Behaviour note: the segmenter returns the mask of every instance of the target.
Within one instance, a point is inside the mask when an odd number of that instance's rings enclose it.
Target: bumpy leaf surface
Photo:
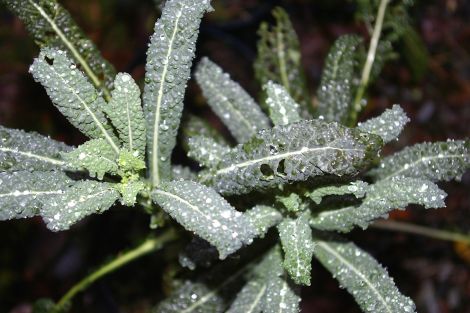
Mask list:
[[[36,133],[28,133],[21,130],[11,129],[0,126],[0,171],[7,171],[32,170],[38,170],[43,171],[68,167],[66,163],[60,159],[60,153],[70,151],[72,147]]]
[[[266,306],[265,302],[268,285],[271,280],[279,278],[283,273],[282,262],[282,258],[279,246],[275,246],[263,256],[262,260],[250,271],[249,275],[250,279],[249,280],[237,295],[236,298],[231,305],[227,313],[248,313],[263,312],[263,310]]]
[[[140,94],[140,89],[130,75],[126,73],[119,73],[116,77],[114,84],[114,89],[112,92],[112,99],[104,108],[106,115],[110,118],[113,125],[117,130],[119,134],[119,138],[126,149],[133,152],[138,151],[140,157],[143,159],[145,155],[146,135],[145,121],[141,105]]]
[[[244,287],[238,294],[236,299],[232,304],[228,312],[233,313],[260,312],[267,313],[298,313],[300,299],[299,292],[299,288],[292,284],[282,266],[282,258],[279,246],[276,246],[267,253],[261,261],[251,272],[252,277]]]
[[[223,72],[221,68],[207,58],[203,58],[198,65],[195,75],[197,81],[202,90],[204,95],[212,109],[228,128],[236,140],[240,143],[245,142],[262,129],[271,128],[268,119],[250,95],[237,83],[232,80],[229,75]]]
[[[291,97],[284,87],[270,81],[264,86],[267,96],[266,103],[268,107],[271,120],[273,121],[274,125],[286,125],[290,123],[297,122],[301,120],[299,113],[299,106]]]
[[[314,190],[310,192],[306,192],[305,195],[307,196],[317,204],[320,204],[323,198],[323,197],[333,195],[340,195],[353,194],[357,198],[362,198],[365,194],[367,189],[368,183],[361,181],[356,181],[346,185],[321,187]]]
[[[449,140],[444,142],[426,143],[417,144],[385,158],[381,162],[378,167],[370,171],[370,175],[377,180],[390,179],[394,177],[411,177],[427,179],[433,181],[449,181],[455,179],[459,180],[466,170],[470,168],[470,139],[465,140]]]
[[[302,200],[300,196],[296,193],[293,192],[288,195],[276,195],[276,201],[280,203],[283,207],[287,209],[287,211],[294,212],[298,212],[304,209],[304,205]]]
[[[355,71],[355,59],[354,54],[361,41],[359,37],[351,35],[344,35],[336,40],[327,57],[320,85],[317,92],[318,101],[317,114],[319,117],[328,121],[336,121],[344,124],[348,122],[349,115],[353,101],[353,82]]]
[[[226,139],[222,135],[221,133],[205,120],[197,116],[189,114],[187,118],[183,121],[182,130],[182,139],[183,149],[189,150],[189,145],[188,143],[190,138],[198,136],[203,136],[209,138],[218,143],[224,145],[229,145]]]
[[[378,135],[383,139],[384,143],[388,143],[397,138],[402,131],[404,127],[410,120],[405,113],[402,108],[398,105],[393,105],[392,109],[387,109],[383,114],[375,118],[370,119],[363,123],[359,123],[358,128],[362,131]]]
[[[447,195],[444,191],[440,190],[437,185],[427,180],[404,177],[388,180],[380,181],[373,185],[369,185],[363,202],[358,206],[350,206],[338,210],[326,211],[320,213],[311,222],[312,227],[323,230],[335,230],[343,232],[347,232],[357,225],[365,229],[375,219],[385,216],[393,209],[403,209],[412,204],[418,204],[428,208],[436,208],[445,207],[444,199]]]
[[[223,156],[232,149],[228,146],[224,145],[217,142],[211,138],[203,136],[197,136],[189,139],[188,143],[189,147],[188,156],[198,161],[200,165],[210,167],[217,166],[221,161]]]
[[[28,30],[34,37],[39,46],[67,50],[77,64],[81,67],[95,87],[103,89],[105,95],[109,96],[108,90],[112,87],[115,71],[112,65],[103,58],[96,47],[83,33],[73,20],[68,12],[55,0],[3,0],[1,1],[24,22]]]
[[[162,183],[161,189],[157,189],[152,192],[152,199],[188,230],[192,231],[202,238],[206,240],[217,248],[221,259],[236,251],[246,244],[250,244],[255,234],[254,226],[250,222],[242,213],[237,211],[223,198],[212,189],[194,182],[188,181],[174,181]]]
[[[279,234],[283,249],[285,254],[283,263],[284,267],[292,279],[297,284],[306,285],[310,285],[310,278],[311,264],[314,248],[312,238],[312,232],[309,223],[309,213],[304,213],[295,219],[287,218],[278,225]]]
[[[260,189],[294,181],[304,181],[310,177],[330,174],[339,176],[356,174],[376,156],[382,140],[376,135],[363,133],[356,129],[347,128],[336,123],[328,123],[317,120],[311,121],[304,121],[284,126],[277,126],[270,130],[266,130],[261,132],[247,143],[238,146],[224,156],[218,167],[212,170],[211,175],[206,175],[205,179],[219,192],[225,194],[239,194],[248,192],[254,189]]]
[[[258,44],[258,54],[254,65],[256,78],[262,87],[270,80],[283,86],[296,102],[300,104],[299,109],[303,118],[307,119],[311,118],[312,105],[301,61],[301,54],[299,40],[287,13],[282,8],[278,7],[272,11],[276,21],[276,25],[271,28],[267,23],[262,23],[258,33],[260,37]]]
[[[282,217],[281,213],[274,208],[269,206],[263,205],[258,205],[249,210],[245,213],[246,217],[250,220],[251,224],[255,227],[257,236],[262,237],[266,234],[269,229],[270,228],[278,224],[282,221]]]
[[[314,254],[325,267],[329,271],[336,277],[342,287],[346,288],[353,296],[364,312],[371,313],[410,313],[415,312],[415,305],[411,299],[402,295],[397,288],[385,269],[373,258],[364,251],[360,249],[352,243],[347,243],[339,241],[325,240],[317,239],[315,247]]]
[[[117,155],[113,149],[105,139],[92,139],[70,152],[62,154],[62,158],[71,166],[76,169],[84,168],[88,171],[91,177],[96,177],[101,180],[106,173],[116,174],[118,170]]]
[[[48,200],[41,209],[40,213],[50,230],[55,231],[67,230],[71,226],[80,220],[89,215],[96,213],[101,213],[110,208],[119,197],[119,193],[113,188],[111,184],[92,181],[79,181],[64,192],[48,199]]]
[[[44,48],[29,69],[35,80],[43,85],[54,104],[59,110],[73,125],[90,138],[105,138],[117,153],[118,149],[117,140],[113,134],[112,130],[102,110],[105,103],[104,99],[99,95],[94,87],[70,59],[69,59],[64,51],[46,48]]]
[[[150,172],[153,186],[157,186],[162,178],[167,179],[171,178],[171,169],[170,162],[171,154],[176,142],[176,137],[183,107],[184,94],[194,54],[199,25],[203,14],[211,8],[209,0],[194,1],[188,0],[169,0],[166,4],[161,16],[155,25],[154,33],[151,37],[147,57],[144,96],[143,94],[145,116],[147,124],[147,142]]]
[[[0,173],[0,220],[7,220],[17,218],[31,217],[37,215],[44,202],[48,202],[53,196],[63,194],[67,188],[74,182],[63,173],[54,171],[47,172],[37,171],[32,172],[28,171],[18,171],[10,173]]]
[[[119,184],[117,188],[121,194],[121,203],[124,205],[128,206],[132,206],[136,203],[136,199],[139,192],[145,189],[145,183],[142,181],[128,181],[130,182]]]
[[[266,266],[269,271],[269,277],[267,284],[266,298],[264,300],[262,312],[271,313],[298,313],[300,310],[299,306],[301,298],[300,297],[300,288],[294,285],[282,267],[282,260],[280,254],[275,251],[271,257],[266,261],[272,262],[270,266]]]
[[[225,313],[257,313],[262,312],[263,298],[266,295],[267,285],[261,281],[253,280],[247,283],[237,295],[237,297],[230,307]]]

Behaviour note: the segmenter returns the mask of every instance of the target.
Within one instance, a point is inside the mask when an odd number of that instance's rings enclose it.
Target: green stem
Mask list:
[[[457,242],[465,243],[470,245],[470,235],[441,230],[438,230],[433,228],[407,223],[389,220],[384,221],[378,221],[371,225],[374,228],[392,231],[396,231],[414,234],[441,240]]]
[[[369,82],[370,75],[375,58],[380,37],[384,20],[386,8],[390,0],[381,0],[378,11],[377,17],[372,36],[366,60],[363,69],[360,83],[354,99],[351,119],[352,123],[356,123],[359,112],[361,111],[363,107],[362,100],[368,84]]]
[[[54,308],[54,312],[61,312],[67,304],[69,304],[74,296],[85,289],[97,280],[123,266],[145,255],[162,248],[164,244],[176,238],[176,234],[173,230],[169,230],[157,237],[150,238],[146,240],[138,246],[118,256],[110,262],[105,264],[84,278],[72,287],[57,303]]]

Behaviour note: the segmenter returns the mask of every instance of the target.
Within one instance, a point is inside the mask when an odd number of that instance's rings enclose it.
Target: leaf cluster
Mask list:
[[[184,279],[174,293],[155,308],[155,312],[299,312],[299,286],[312,284],[311,261],[316,257],[354,297],[364,312],[415,312],[413,301],[399,292],[386,270],[366,252],[336,234],[347,232],[358,226],[364,228],[394,209],[417,203],[427,209],[443,207],[446,194],[436,186],[435,181],[458,179],[470,166],[470,143],[469,139],[418,144],[381,159],[380,152],[384,145],[396,139],[409,120],[402,108],[396,104],[379,116],[360,123],[354,120],[354,94],[362,41],[354,35],[341,36],[333,46],[326,60],[321,82],[317,92],[318,106],[311,106],[300,64],[299,43],[286,13],[279,8],[274,11],[276,25],[271,28],[265,23],[260,28],[259,56],[255,64],[256,76],[263,88],[260,104],[214,62],[205,57],[197,65],[194,76],[211,109],[227,127],[237,142],[234,146],[197,117],[190,117],[182,131],[188,153],[203,168],[197,172],[171,162],[183,111],[183,99],[192,64],[200,21],[204,13],[211,10],[209,0],[168,0],[150,38],[143,92],[128,73],[114,74],[105,61],[99,75],[95,64],[103,60],[61,6],[53,0],[4,1],[25,23],[43,48],[29,69],[35,80],[43,85],[56,108],[91,140],[77,147],[71,147],[38,134],[0,127],[0,220],[40,215],[52,231],[65,230],[86,216],[107,210],[117,201],[128,206],[141,207],[164,227],[174,227],[172,220],[194,235],[195,239],[180,255],[181,264],[192,269],[221,260],[206,276]],[[269,243],[247,262],[234,265],[228,256],[243,252],[254,243]]]

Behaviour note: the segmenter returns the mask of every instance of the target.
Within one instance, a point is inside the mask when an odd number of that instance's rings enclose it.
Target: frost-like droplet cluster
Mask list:
[[[316,244],[314,252],[315,255],[327,270],[328,269],[339,282],[342,287],[347,289],[355,299],[365,313],[415,313],[415,305],[411,299],[401,294],[395,285],[393,279],[389,277],[387,271],[370,255],[353,244],[340,241],[330,240],[315,240]]]
[[[349,206],[341,209],[321,212],[311,222],[312,227],[323,230],[332,230],[344,232],[349,232],[355,225],[365,228],[376,219],[383,217],[387,217],[390,211],[396,209],[404,209],[411,204],[423,205],[427,209],[445,207],[444,199],[448,195],[432,182],[422,179],[403,177],[388,180],[384,180],[368,186],[364,200],[359,206]]]
[[[270,228],[276,225],[281,222],[283,217],[279,211],[272,207],[264,205],[258,205],[249,210],[245,214],[247,218],[255,228],[258,237],[263,237],[267,232]]]
[[[30,67],[30,71],[36,81],[43,85],[52,101],[62,114],[78,129],[90,138],[105,138],[116,151],[118,150],[117,139],[114,135],[110,126],[103,112],[105,102],[94,87],[83,74],[68,57],[65,51],[48,48],[44,48]]]
[[[212,189],[194,182],[188,181],[163,182],[161,187],[152,192],[152,199],[158,204],[169,214],[188,230],[192,231],[202,238],[206,240],[217,248],[221,259],[241,248],[243,245],[250,244],[256,234],[254,227],[246,216],[236,210],[223,198]]]
[[[68,12],[57,1],[53,0],[40,1],[34,0],[3,0],[2,2],[24,22],[28,30],[41,47],[51,47],[63,50],[67,50],[74,59],[76,63],[86,70],[85,72],[96,87],[100,87],[104,84],[108,88],[112,87],[115,71],[112,65],[102,57],[99,51],[91,40],[85,36],[83,32],[73,20]]]
[[[4,172],[0,173],[0,220],[6,220],[20,218],[31,217],[38,214],[44,203],[48,203],[54,196],[63,194],[68,187],[74,183],[63,173],[54,171],[48,172],[34,171],[36,172],[24,171],[17,171],[12,173]]]
[[[258,33],[260,38],[257,47],[258,52],[257,57],[254,63],[255,75],[258,81],[259,85],[264,86],[268,81],[272,81],[283,86],[296,102],[300,105],[299,110],[303,119],[312,119],[312,105],[301,60],[301,51],[298,37],[286,11],[280,7],[275,7],[272,12],[275,19],[275,25],[271,26],[266,22],[261,23]],[[270,109],[263,107],[267,112]],[[261,105],[265,104],[262,101]]]
[[[124,148],[130,151],[137,151],[139,156],[143,159],[145,155],[146,135],[145,121],[141,105],[140,94],[140,90],[138,86],[130,75],[126,73],[120,73],[115,77],[114,88],[111,101],[104,106],[104,110],[119,134],[119,138],[122,143]]]
[[[218,167],[211,170],[212,177],[207,181],[219,192],[225,194],[241,194],[256,189],[261,189],[295,181],[304,181],[310,177],[329,174],[339,176],[356,174],[376,157],[383,141],[376,135],[363,133],[356,129],[348,128],[336,123],[328,123],[317,120],[303,121],[283,126],[277,126],[270,130],[264,130],[245,144],[237,146],[224,156]]]
[[[117,155],[111,146],[103,139],[94,139],[86,142],[72,151],[64,154],[62,154],[62,158],[75,169],[83,168],[87,170],[91,177],[96,177],[102,181],[104,174],[108,173],[112,174],[116,174],[118,170]]]
[[[351,194],[358,198],[362,198],[366,192],[368,185],[366,182],[360,181],[356,181],[349,184],[337,186],[331,186],[321,187],[314,190],[310,192],[306,192],[305,195],[309,197],[313,201],[317,204],[320,204],[324,196],[339,195],[337,196]]]
[[[28,133],[21,130],[11,129],[0,126],[0,170],[4,171],[35,170],[43,171],[68,167],[60,158],[60,153],[69,151],[73,148],[62,143],[36,133]]]
[[[448,140],[444,142],[423,143],[408,147],[399,152],[385,158],[381,162],[378,167],[370,171],[370,175],[377,180],[390,179],[394,177],[411,177],[427,179],[433,181],[449,181],[454,179],[459,180],[466,170],[470,168],[470,139],[465,140]]]
[[[336,40],[327,57],[323,71],[320,85],[317,92],[318,104],[316,114],[318,117],[327,121],[336,121],[344,124],[348,121],[349,115],[352,109],[353,95],[353,82],[355,71],[356,62],[354,56],[355,52],[361,41],[360,37],[353,35],[343,35]]]
[[[256,312],[281,313],[298,313],[300,299],[298,287],[293,285],[287,276],[282,266],[282,258],[280,248],[277,244],[276,246],[266,253],[262,260],[254,267],[249,276],[252,276],[239,293],[227,312],[230,313],[252,313]]]
[[[292,279],[297,284],[306,285],[310,285],[310,279],[311,263],[313,254],[314,246],[312,239],[312,231],[309,225],[310,212],[305,212],[296,219],[286,218],[283,222],[278,225],[279,235],[285,255],[283,265],[286,270]]]
[[[386,109],[384,113],[377,117],[358,124],[358,128],[362,131],[378,135],[383,139],[384,143],[388,143],[397,138],[402,131],[404,127],[410,120],[406,114],[400,106],[395,104],[391,109]]]
[[[203,58],[198,65],[195,73],[195,77],[204,94],[211,108],[228,128],[232,134],[239,143],[244,143],[260,130],[271,128],[268,119],[250,95],[237,83],[232,80],[229,75],[223,72],[221,68],[207,58]]]
[[[231,150],[230,147],[217,142],[211,138],[203,136],[190,137],[188,143],[189,150],[188,152],[188,156],[198,161],[201,166],[205,166],[209,167],[216,166],[220,163],[223,156]]]
[[[102,183],[94,181],[79,181],[62,193],[48,199],[41,210],[41,214],[49,229],[55,231],[66,230],[78,221],[89,215],[97,213],[101,213],[110,208],[119,197],[119,193],[114,189],[111,184]]]
[[[274,124],[275,125],[286,125],[292,123],[297,122],[301,120],[299,113],[299,106],[291,97],[285,88],[280,85],[270,81],[265,85],[264,84],[264,89],[267,95],[266,103],[269,110],[270,117]]]
[[[171,178],[171,169],[170,162],[171,154],[176,142],[176,136],[179,126],[183,104],[184,94],[187,82],[190,76],[190,70],[195,51],[195,45],[202,15],[210,9],[210,0],[204,0],[194,1],[190,0],[168,0],[160,18],[155,25],[153,34],[151,38],[147,54],[145,85],[143,97],[147,132],[147,142],[150,172],[153,186],[158,185],[161,178]]]

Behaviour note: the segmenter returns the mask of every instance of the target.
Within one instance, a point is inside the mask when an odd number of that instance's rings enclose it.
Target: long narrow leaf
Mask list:
[[[245,142],[260,130],[270,128],[269,120],[249,94],[237,83],[232,80],[229,75],[223,72],[221,68],[207,58],[204,58],[198,65],[195,75],[197,81],[202,90],[204,95],[212,109],[228,128],[232,134],[239,143]]]
[[[258,32],[260,39],[257,45],[258,54],[254,64],[255,74],[260,85],[264,86],[269,80],[283,86],[286,90],[300,106],[299,109],[302,117],[306,119],[311,119],[312,105],[301,60],[301,52],[299,40],[287,13],[281,7],[276,7],[272,12],[275,19],[276,23],[272,28],[266,23],[262,23]]]
[[[205,176],[206,182],[212,185],[219,192],[225,194],[239,194],[248,192],[255,189],[260,189],[294,181],[304,181],[311,177],[331,174],[339,176],[354,175],[366,166],[376,157],[382,141],[378,136],[342,126],[336,123],[328,123],[316,120],[295,123],[284,126],[277,126],[272,129],[261,132],[250,141],[233,149],[225,155],[217,168],[211,169],[210,174]]]
[[[366,196],[363,201],[359,206],[349,206],[341,209],[322,212],[317,215],[311,222],[312,227],[323,230],[334,230],[344,232],[349,232],[355,225],[365,228],[376,219],[386,216],[392,209],[404,209],[411,204],[418,204],[427,208],[439,208],[445,206],[444,200],[447,195],[444,191],[440,190],[437,185],[427,180],[406,177],[389,180],[380,181],[375,184],[368,186]]]
[[[54,104],[65,117],[77,128],[90,138],[105,138],[117,153],[119,150],[117,140],[102,110],[105,103],[104,99],[99,95],[93,85],[89,83],[84,75],[68,57],[64,51],[60,50],[46,48],[41,50],[39,57],[35,59],[30,69],[35,80],[43,85]]]
[[[49,198],[42,207],[40,213],[50,230],[55,231],[67,230],[69,227],[90,214],[101,213],[110,208],[119,197],[119,193],[113,188],[111,184],[92,181],[79,181],[62,193]]]
[[[34,171],[35,172],[25,171],[18,171],[11,173],[0,173],[0,220],[6,220],[20,218],[31,217],[37,215],[44,202],[48,202],[53,196],[63,194],[68,187],[74,182],[63,173],[54,171],[50,172]]]
[[[323,71],[320,85],[317,94],[318,99],[317,116],[327,121],[336,121],[344,124],[348,122],[349,115],[353,100],[353,80],[355,71],[355,51],[361,41],[359,37],[351,35],[344,35],[336,40],[327,57]]]
[[[221,259],[236,251],[246,244],[250,244],[256,233],[254,227],[246,217],[242,213],[237,211],[223,198],[210,188],[191,181],[175,181],[171,182],[166,182],[161,185],[161,189],[157,189],[152,192],[152,199],[188,230],[195,232],[198,236],[208,241],[217,248]]]
[[[415,312],[415,305],[411,299],[401,294],[390,277],[385,269],[373,258],[367,253],[351,243],[339,241],[317,239],[314,253],[319,260],[336,278],[342,287],[346,288],[353,296],[364,312],[371,313],[410,313]]]
[[[309,214],[304,213],[295,219],[286,218],[283,222],[278,225],[279,235],[285,255],[283,264],[293,281],[297,284],[306,285],[310,285],[311,273],[310,275],[312,258],[314,248],[312,238],[312,232],[309,223]]]
[[[427,179],[433,181],[448,181],[460,178],[470,166],[470,139],[465,140],[449,140],[445,142],[425,143],[417,144],[385,158],[381,162],[376,169],[371,170],[369,174],[377,180],[391,179],[394,177],[410,177]]]
[[[114,84],[111,101],[104,107],[104,110],[119,134],[120,139],[126,149],[134,153],[137,152],[139,157],[143,159],[145,155],[146,139],[146,130],[144,117],[141,105],[140,94],[140,90],[138,86],[129,74],[125,73],[119,73],[116,77]]]
[[[180,121],[183,104],[184,93],[189,76],[200,22],[203,14],[210,9],[210,0],[195,1],[187,0],[169,0],[166,4],[161,17],[156,23],[147,54],[145,85],[143,98],[147,127],[147,143],[151,181],[154,186],[159,186],[161,179],[171,179],[170,157],[176,142],[176,136]]]
[[[83,32],[73,20],[68,12],[55,0],[3,0],[1,1],[24,22],[28,30],[32,35],[40,47],[49,47],[63,50],[67,50],[74,60],[82,69],[96,88],[103,90],[106,97],[109,98],[109,90],[112,87],[115,74],[113,66],[103,58],[93,42],[86,37]]]
[[[0,125],[0,171],[7,171],[32,170],[47,170],[58,169],[67,167],[66,162],[60,159],[60,153],[70,151],[72,147],[36,133],[28,133],[21,130],[6,128]]]

